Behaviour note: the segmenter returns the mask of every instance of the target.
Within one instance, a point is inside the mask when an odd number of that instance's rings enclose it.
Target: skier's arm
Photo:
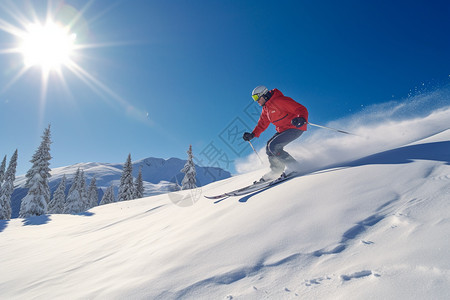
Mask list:
[[[302,105],[290,98],[287,98],[285,103],[284,104],[287,109],[292,112],[297,116],[295,117],[301,117],[305,119],[307,122],[308,118],[308,112],[305,106]]]
[[[253,133],[255,137],[259,137],[261,133],[267,129],[270,124],[270,122],[267,116],[263,111],[255,128],[252,133]]]

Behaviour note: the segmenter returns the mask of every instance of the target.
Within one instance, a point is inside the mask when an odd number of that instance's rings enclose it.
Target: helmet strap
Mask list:
[[[261,96],[265,99],[266,102],[269,101],[273,94],[271,91],[268,91],[265,95]]]

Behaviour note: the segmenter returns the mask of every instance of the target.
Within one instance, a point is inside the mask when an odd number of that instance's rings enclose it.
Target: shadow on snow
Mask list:
[[[6,228],[8,226],[9,220],[0,220],[0,232],[3,232]]]
[[[343,165],[348,167],[375,164],[403,164],[412,162],[415,160],[425,160],[442,161],[449,165],[450,165],[450,141],[445,141],[441,142],[436,142],[424,144],[412,145],[390,150],[379,153],[362,158]]]
[[[24,226],[31,226],[48,224],[51,220],[50,215],[42,215],[40,216],[36,216],[25,218],[22,220]]]

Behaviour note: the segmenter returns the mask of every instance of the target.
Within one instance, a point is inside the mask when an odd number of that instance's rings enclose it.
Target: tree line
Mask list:
[[[67,195],[65,193],[67,180],[65,174],[51,198],[49,186],[49,179],[51,176],[49,167],[51,158],[50,151],[51,139],[50,124],[44,131],[41,143],[30,161],[33,165],[26,174],[26,181],[25,186],[28,190],[27,195],[22,199],[20,209],[19,218],[25,218],[47,214],[74,214],[83,212],[95,206],[116,202],[113,185],[107,188],[100,202],[95,177],[90,181],[89,187],[86,187],[86,179],[83,171],[79,168],[76,172],[73,180]],[[9,220],[12,212],[11,207],[11,196],[14,190],[14,183],[17,164],[18,153],[17,149],[12,156],[9,163],[8,168],[6,168],[6,155],[0,165],[0,219]],[[124,201],[142,198],[144,193],[142,174],[140,169],[137,179],[133,179],[132,170],[131,154],[129,154],[122,171],[118,194],[117,201]]]

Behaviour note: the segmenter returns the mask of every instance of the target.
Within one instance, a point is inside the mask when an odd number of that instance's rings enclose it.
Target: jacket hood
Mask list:
[[[282,97],[284,96],[282,92],[275,88],[276,89],[274,89],[270,91],[272,95],[271,98],[274,97]]]

